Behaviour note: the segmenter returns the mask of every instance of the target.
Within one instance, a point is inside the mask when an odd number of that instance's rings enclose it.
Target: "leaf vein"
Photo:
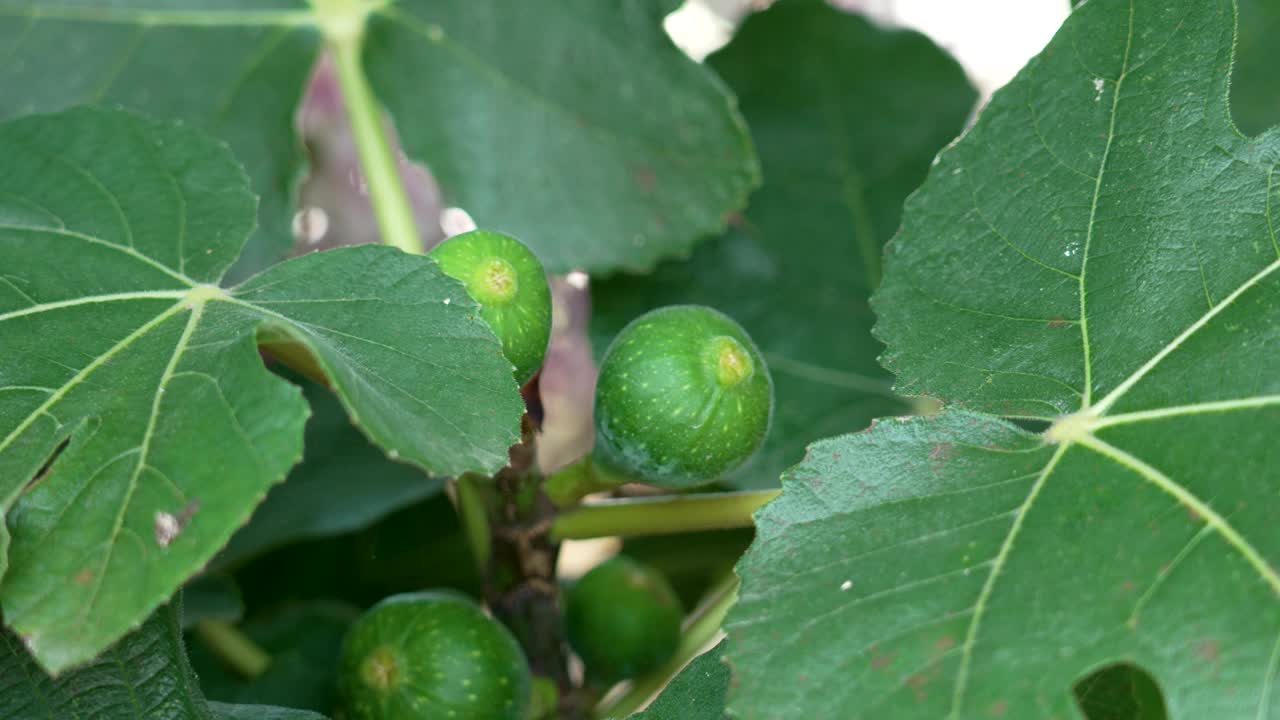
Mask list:
[[[961,648],[962,654],[953,689],[952,706],[948,717],[955,720],[961,717],[961,710],[966,690],[973,650],[989,598],[1028,513],[1045,484],[1071,444],[1063,443],[1055,452],[1031,487],[1025,500],[1016,513],[1014,521],[992,564],[990,573],[980,592]]]
[[[1127,75],[1134,31],[1134,0],[1130,0],[1127,32],[1120,73],[1116,80],[1107,134],[1093,193],[1083,250],[1079,281],[1080,327],[1082,339],[1084,385],[1082,409],[1090,407],[1092,396],[1092,354],[1088,325],[1087,300],[1087,271],[1103,182],[1111,150],[1115,137],[1119,103],[1124,80]]]
[[[1135,456],[1092,435],[1086,435],[1079,443],[1129,469],[1174,497],[1195,512],[1241,554],[1276,594],[1280,596],[1280,573],[1268,563],[1258,550],[1231,525],[1224,517],[1186,488],[1155,468]]]
[[[137,463],[130,477],[127,489],[107,539],[107,552],[94,579],[94,584],[81,613],[81,622],[93,608],[110,564],[126,514],[138,485],[139,478],[147,464],[165,390],[186,350],[189,341],[200,321],[205,307],[204,303],[198,303],[191,307],[190,315],[157,384],[157,389],[153,395],[151,408],[138,451]]]

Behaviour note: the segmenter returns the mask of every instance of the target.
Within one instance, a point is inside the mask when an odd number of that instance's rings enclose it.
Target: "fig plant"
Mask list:
[[[1280,250],[1272,219],[1280,135],[1263,131],[1280,90],[1265,32],[1280,15],[1272,0],[1092,0],[1075,8],[1046,48],[974,115],[975,94],[959,64],[921,34],[879,26],[819,0],[781,0],[747,18],[703,64],[679,52],[662,28],[673,1],[505,3],[494,0],[274,0],[269,3],[0,0],[0,719],[575,720],[614,718],[1280,718],[1280,549],[1273,531],[1280,410]],[[335,78],[360,172],[343,180],[375,216],[383,244],[304,252],[332,208],[295,208],[294,185],[308,165],[293,124],[312,72]],[[450,203],[449,222],[412,204],[423,162]],[[620,555],[570,545],[570,540],[620,539]],[[424,249],[430,223],[457,234]],[[671,535],[665,553],[643,543],[651,535]]]

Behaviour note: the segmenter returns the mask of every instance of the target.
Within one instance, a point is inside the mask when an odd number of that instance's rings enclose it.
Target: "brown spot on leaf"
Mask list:
[[[988,709],[988,715],[995,718],[1002,717],[1007,712],[1008,706],[1008,702],[1004,700],[998,700],[991,705]]]
[[[1210,639],[1204,639],[1196,647],[1196,654],[1208,662],[1214,662],[1218,659],[1220,652],[1220,647],[1217,641]]]
[[[932,469],[936,472],[941,469],[941,465],[945,463],[952,455],[954,451],[954,444],[947,442],[937,442],[932,445],[929,454]]]
[[[633,177],[637,185],[643,193],[648,194],[652,193],[656,186],[657,181],[656,174],[652,167],[645,165],[640,165],[633,169]]]
[[[194,498],[185,505],[177,516],[181,525],[185,526],[200,508],[200,502],[198,498]]]
[[[86,567],[78,571],[73,577],[73,581],[75,584],[83,586],[89,584],[93,577],[93,573],[92,570]]]
[[[1058,328],[1069,327],[1072,323],[1059,316],[1053,316],[1046,325],[1050,328]]]
[[[914,673],[906,678],[906,683],[913,691],[917,702],[923,702],[926,696],[925,687],[929,681],[928,677],[921,673]]]
[[[954,637],[948,634],[941,637],[935,642],[935,649],[940,652],[945,652],[955,646],[955,641]]]

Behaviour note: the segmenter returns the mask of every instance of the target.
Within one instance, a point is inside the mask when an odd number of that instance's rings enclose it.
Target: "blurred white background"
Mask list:
[[[834,0],[834,4],[866,15],[885,25],[911,28],[923,32],[957,58],[984,99],[1010,79],[1028,60],[1042,49],[1069,13],[1070,0]],[[736,24],[745,13],[768,4],[768,0],[689,0],[667,20],[667,29],[677,44],[693,57],[700,59],[727,42]]]

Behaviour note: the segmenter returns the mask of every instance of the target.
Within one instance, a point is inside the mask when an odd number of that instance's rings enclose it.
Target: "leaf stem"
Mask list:
[[[654,671],[616,688],[594,710],[592,716],[598,720],[609,718],[623,718],[640,709],[694,658],[718,637],[725,617],[736,600],[740,580],[731,572],[727,578],[715,587],[698,607],[686,618],[680,644],[670,660]]]
[[[780,490],[733,492],[612,500],[586,504],[560,513],[553,523],[551,532],[554,540],[585,539],[601,537],[650,535],[746,527],[752,526],[752,513],[779,495]]]
[[[411,207],[402,184],[397,162],[386,137],[379,104],[369,84],[362,67],[363,25],[349,32],[329,34],[329,42],[334,54],[338,79],[369,195],[384,243],[410,253],[421,254],[422,247]]]
[[[253,679],[262,675],[271,664],[271,656],[240,630],[230,623],[214,619],[207,619],[196,622],[195,632],[206,645],[224,662],[245,678]]]

